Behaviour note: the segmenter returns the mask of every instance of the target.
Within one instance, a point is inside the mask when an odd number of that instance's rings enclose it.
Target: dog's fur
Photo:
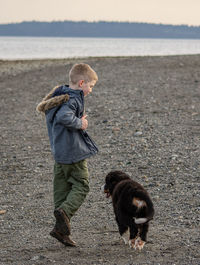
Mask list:
[[[125,233],[129,231],[129,243],[130,247],[137,249],[142,249],[146,241],[149,224],[149,221],[153,218],[154,212],[153,204],[147,191],[138,183],[132,180],[128,175],[121,171],[112,171],[106,176],[105,183],[103,187],[104,192],[106,193],[107,197],[111,196],[113,204],[114,211],[120,234],[123,238],[126,244],[127,243],[124,237],[123,237]]]

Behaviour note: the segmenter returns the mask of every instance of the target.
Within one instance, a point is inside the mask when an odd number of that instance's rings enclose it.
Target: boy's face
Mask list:
[[[84,96],[86,96],[91,93],[94,86],[95,86],[96,82],[95,80],[88,82],[84,81],[86,80],[81,80],[79,84],[79,85],[81,88],[84,94]]]

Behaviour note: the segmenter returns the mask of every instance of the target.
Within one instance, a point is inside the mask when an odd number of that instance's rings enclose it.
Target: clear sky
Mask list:
[[[15,22],[30,21],[34,20],[39,21],[46,21],[71,20],[78,21],[82,20],[91,21],[97,21],[101,20],[108,21],[118,21],[141,22],[171,24],[180,25],[178,24],[196,25],[200,26],[200,0],[0,0],[0,23],[10,23]]]

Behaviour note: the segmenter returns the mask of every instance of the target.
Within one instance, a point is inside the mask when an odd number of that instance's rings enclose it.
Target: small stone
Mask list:
[[[6,210],[0,210],[0,215],[1,215],[6,213]]]
[[[134,133],[134,136],[138,137],[136,136],[141,136],[143,133],[140,131],[138,131]]]
[[[190,115],[195,116],[199,114],[196,112],[194,112]]]
[[[171,158],[173,159],[171,160],[176,160],[174,159],[178,158],[178,155],[174,154],[173,154]]]
[[[112,130],[113,132],[120,131],[120,128],[118,127],[113,127]]]
[[[33,256],[35,257],[32,258],[30,259],[34,261],[39,260],[39,256]]]

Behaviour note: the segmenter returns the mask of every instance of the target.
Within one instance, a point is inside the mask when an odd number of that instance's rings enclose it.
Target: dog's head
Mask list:
[[[112,196],[113,191],[115,187],[118,183],[122,181],[130,178],[127,174],[121,171],[110,171],[112,172],[108,173],[105,179],[105,185],[102,186],[102,189],[106,195],[107,198],[111,196]]]

